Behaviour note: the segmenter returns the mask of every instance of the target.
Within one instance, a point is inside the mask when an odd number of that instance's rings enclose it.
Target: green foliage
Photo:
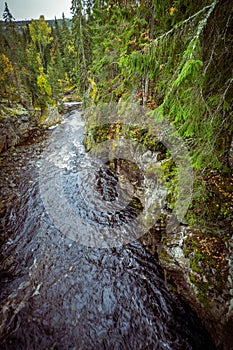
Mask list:
[[[88,11],[83,5],[83,1],[73,1],[85,25],[86,31],[92,35],[88,45],[91,54],[86,50],[86,56],[89,60],[86,75],[88,83],[84,95],[90,97],[90,103],[96,103],[131,99],[152,109],[150,113],[156,121],[162,123],[168,119],[186,144],[192,165],[198,175],[203,175],[215,170],[224,171],[227,167],[227,154],[233,133],[232,112],[232,84],[231,59],[229,54],[232,50],[230,30],[226,23],[230,23],[232,11],[228,1],[223,8],[218,1],[210,0],[205,0],[201,2],[190,2],[185,0],[167,1],[159,1],[155,0],[144,3],[140,2],[127,1],[127,6],[123,6],[121,1],[117,2],[92,2]],[[208,209],[203,208],[206,198],[204,183],[196,182],[194,188],[195,203],[200,203],[199,211],[196,204],[193,211],[198,215],[188,219],[193,222],[197,220],[197,216],[204,217]],[[177,185],[177,169],[171,165],[164,165],[164,171],[168,180],[167,184],[171,208],[176,197]],[[148,148],[158,147],[147,131],[138,137],[137,131],[131,129],[128,136],[134,140],[139,140]],[[222,207],[222,214],[229,217],[229,209]],[[77,7],[77,3],[82,3],[82,11]],[[93,94],[93,85],[95,89]]]
[[[55,19],[54,28],[49,27],[43,16],[24,26],[17,26],[13,20],[8,15],[6,22],[0,24],[0,57],[1,63],[0,67],[1,83],[0,92],[1,96],[8,100],[9,104],[13,101],[21,102],[26,107],[44,110],[48,104],[56,105],[62,98],[62,93],[75,85],[76,81],[76,54],[71,31],[68,27],[64,15],[60,25]]]
[[[44,53],[45,50],[47,46],[53,39],[50,35],[51,33],[51,29],[45,21],[44,16],[40,16],[39,20],[32,20],[32,24],[29,24],[29,29],[32,42],[35,46],[37,45],[41,54]]]
[[[200,67],[204,64],[203,63],[201,60],[188,59],[186,63],[184,65],[180,73],[177,78],[173,83],[173,87],[178,87],[185,83],[187,79],[196,79],[198,76]]]
[[[25,90],[31,105],[35,106],[42,103],[58,102],[62,97],[62,93],[76,86],[81,96],[90,103],[94,103],[124,100],[130,98],[151,108],[156,120],[162,122],[166,117],[178,131],[180,136],[187,141],[193,166],[200,171],[221,168],[222,158],[226,153],[227,144],[222,141],[225,136],[229,140],[233,132],[231,94],[233,81],[230,72],[230,64],[224,62],[225,57],[230,62],[230,48],[229,29],[225,26],[232,13],[223,9],[226,21],[222,21],[220,4],[216,1],[206,0],[194,3],[183,0],[177,0],[173,2],[152,0],[144,2],[126,1],[94,1],[72,0],[73,19],[71,31],[68,27],[63,14],[61,26],[56,20],[52,30],[42,17],[23,28],[16,28],[10,11],[5,11],[8,19],[0,31],[1,41],[0,45],[2,65],[1,70],[1,94],[21,100]]]
[[[41,93],[41,94],[46,95],[50,97],[52,93],[52,91],[51,87],[48,82],[48,77],[43,73],[41,73],[41,74],[37,76],[37,84]]]

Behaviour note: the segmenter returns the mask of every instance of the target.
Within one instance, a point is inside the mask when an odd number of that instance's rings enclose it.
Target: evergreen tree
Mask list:
[[[16,99],[22,100],[21,82],[20,75],[20,65],[22,62],[21,58],[22,50],[21,40],[22,38],[19,31],[17,29],[14,22],[13,23],[14,18],[9,9],[7,3],[5,3],[5,9],[3,15],[3,17],[6,24],[1,26],[1,46],[2,58],[5,57],[3,60],[3,65],[6,64],[6,57],[10,64],[12,71],[10,75],[7,80],[10,85],[8,89],[9,91],[9,95],[11,99]],[[9,67],[9,64],[6,65]]]
[[[77,81],[78,85],[82,91],[86,91],[89,87],[88,76],[88,72],[91,66],[92,58],[92,35],[90,27],[88,24],[88,15],[90,12],[91,6],[90,2],[86,3],[86,1],[80,0],[72,0],[73,23],[72,30],[75,49],[77,53],[77,63],[76,67],[77,71]]]
[[[15,19],[11,13],[8,7],[8,5],[6,1],[5,4],[5,8],[3,14],[3,18],[6,23],[11,23],[14,19],[15,21]]]

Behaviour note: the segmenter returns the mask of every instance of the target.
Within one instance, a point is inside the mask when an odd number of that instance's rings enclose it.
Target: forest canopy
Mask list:
[[[61,104],[65,93],[75,91],[75,96],[90,104],[130,99],[151,109],[155,118],[167,117],[186,141],[191,150],[193,167],[199,169],[228,167],[226,157],[232,137],[232,36],[230,30],[232,19],[232,6],[229,0],[208,0],[191,2],[186,0],[162,1],[155,0],[141,1],[130,1],[72,0],[72,27],[63,16],[62,21],[55,20],[51,28],[43,16],[23,25],[18,26],[6,3],[0,27],[0,80],[1,110],[6,104],[20,103],[32,110],[40,110],[41,114],[45,113],[48,106],[57,106]]]

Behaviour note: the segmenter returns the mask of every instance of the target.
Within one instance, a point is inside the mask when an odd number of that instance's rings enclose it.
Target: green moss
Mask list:
[[[194,274],[190,274],[189,276],[190,280],[193,284],[196,284],[196,276]]]
[[[39,122],[39,124],[43,124],[48,117],[48,115],[44,114],[40,117]]]
[[[201,272],[199,266],[198,267],[198,262],[199,260],[195,258],[190,260],[190,266],[192,270],[198,273],[199,273]]]
[[[208,288],[202,286],[202,287],[199,286],[200,289],[198,290],[197,297],[199,301],[203,304],[204,304],[206,310],[209,310],[210,308],[210,302],[208,298],[207,292]]]
[[[159,255],[159,260],[162,261],[167,262],[165,263],[173,264],[174,262],[167,254],[165,251],[161,251]]]
[[[228,173],[222,174],[219,172],[213,172],[211,173],[207,173],[205,177],[202,175],[198,174],[194,183],[193,190],[193,196],[192,205],[186,215],[186,219],[192,227],[197,223],[203,227],[208,226],[212,226],[214,222],[226,220],[226,225],[233,221],[233,182],[232,177]]]
[[[190,274],[190,280],[198,289],[198,297],[200,301],[203,300],[208,299],[208,291],[213,288],[220,293],[226,288],[226,285],[228,273],[228,264],[225,244],[217,235],[212,232],[203,230],[202,232],[200,231],[193,232],[192,237],[187,238],[185,242],[185,254],[190,260],[190,267],[195,274]]]
[[[206,310],[209,310],[210,308],[210,303],[208,295],[209,286],[208,282],[199,281],[201,280],[194,274],[190,274],[189,276],[190,280],[195,286],[197,289],[197,298],[204,306]]]

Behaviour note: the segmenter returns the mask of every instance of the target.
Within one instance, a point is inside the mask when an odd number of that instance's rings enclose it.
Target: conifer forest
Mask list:
[[[1,234],[1,277],[3,288],[1,300],[3,307],[0,334],[5,349],[161,349],[204,349],[232,350],[233,338],[233,116],[233,8],[231,0],[144,0],[71,0],[72,19],[66,19],[63,13],[62,18],[47,21],[43,15],[29,21],[18,21],[6,2],[0,23],[0,163],[2,194],[0,198]],[[26,230],[27,219],[15,192],[17,188],[23,191],[18,197],[26,198],[29,206],[31,196],[22,190],[21,180],[28,152],[34,157],[45,149],[53,127],[76,114],[75,108],[81,113],[84,124],[84,137],[81,143],[88,155],[102,143],[111,144],[112,159],[108,163],[106,175],[123,182],[128,192],[135,191],[129,206],[133,213],[144,213],[146,207],[145,225],[148,229],[138,242],[146,247],[146,254],[153,256],[163,270],[163,278],[170,293],[180,298],[178,303],[184,303],[201,321],[204,330],[198,341],[188,333],[170,343],[149,335],[140,343],[137,336],[132,340],[126,330],[127,320],[120,334],[115,335],[115,344],[102,335],[103,330],[95,333],[96,348],[84,331],[91,321],[86,318],[86,325],[78,336],[73,332],[72,341],[64,332],[64,344],[52,333],[38,320],[38,328],[27,325],[31,340],[20,335],[21,323],[31,311],[41,308],[35,302],[30,310],[30,300],[48,300],[43,291],[42,270],[33,265],[23,244],[17,238],[16,232],[24,232],[24,236],[38,224],[30,221],[31,229]],[[27,286],[23,276],[19,280],[26,299],[18,295],[14,299],[12,289],[13,283],[8,274],[26,276],[25,268],[29,266],[29,276],[35,272],[37,288]],[[122,138],[135,145],[135,157],[140,153],[143,172],[135,162],[117,155],[117,145]],[[146,189],[155,177],[166,192],[163,207],[157,214],[151,193]],[[92,192],[85,177],[80,187],[92,195],[97,187],[105,201],[111,190],[102,187],[105,180],[99,178]],[[142,155],[142,148],[158,158],[146,167]],[[107,213],[108,229],[112,233],[119,216]],[[42,217],[38,204],[30,204],[29,216]],[[71,140],[71,134],[67,134],[65,143],[60,140],[60,155]],[[95,211],[87,214],[103,225]],[[11,239],[18,248],[6,250]],[[178,212],[175,222],[171,220],[173,212]],[[59,323],[58,330],[70,326]],[[65,253],[65,241],[59,245]],[[15,177],[7,188],[7,181]],[[17,312],[10,307],[17,304]],[[39,265],[40,256],[36,255],[36,260]],[[85,272],[83,258],[79,256]],[[76,254],[71,251],[70,260]],[[140,299],[144,298],[142,288]],[[193,322],[191,326],[198,333]],[[76,343],[82,337],[83,343]],[[163,130],[163,138],[158,130]],[[178,327],[173,331],[179,333]],[[191,342],[186,344],[184,338]],[[72,111],[68,108],[76,106]]]

